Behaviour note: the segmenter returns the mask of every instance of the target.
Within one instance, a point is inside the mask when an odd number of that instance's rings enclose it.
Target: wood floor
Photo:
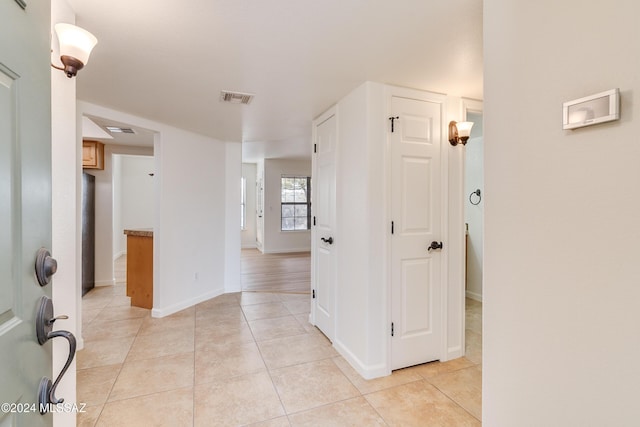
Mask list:
[[[310,293],[310,275],[311,267],[310,252],[275,254],[262,254],[258,249],[243,249],[241,259],[241,270],[242,290],[247,292],[301,293],[306,294]]]

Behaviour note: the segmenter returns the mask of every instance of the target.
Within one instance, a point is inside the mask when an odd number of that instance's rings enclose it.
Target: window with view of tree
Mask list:
[[[310,186],[311,177],[281,177],[281,231],[309,230],[311,225],[310,217],[311,213]]]

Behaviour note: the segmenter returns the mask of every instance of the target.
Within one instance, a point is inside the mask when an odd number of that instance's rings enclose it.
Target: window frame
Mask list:
[[[281,201],[280,206],[280,232],[296,232],[311,231],[311,177],[304,175],[281,175],[280,188],[280,197]],[[286,179],[306,179],[306,202],[287,202],[282,200],[282,196],[284,181]],[[283,205],[293,206],[294,212],[294,229],[284,229],[283,227],[284,219],[282,215],[283,211]],[[306,206],[306,221],[307,227],[304,229],[295,229],[295,219],[300,217],[295,217],[295,206]]]

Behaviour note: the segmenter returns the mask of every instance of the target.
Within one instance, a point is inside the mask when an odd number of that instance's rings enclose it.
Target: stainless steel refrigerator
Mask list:
[[[95,177],[87,173],[83,173],[82,186],[82,296],[95,287]]]

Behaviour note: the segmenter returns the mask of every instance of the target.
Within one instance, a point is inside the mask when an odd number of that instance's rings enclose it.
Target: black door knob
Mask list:
[[[441,249],[443,248],[443,244],[442,242],[432,241],[430,245],[429,247],[428,245],[428,251],[434,250],[437,249]]]
[[[320,241],[322,241],[331,245],[333,242],[333,238],[331,237],[325,239],[324,237],[320,239],[322,240]]]

